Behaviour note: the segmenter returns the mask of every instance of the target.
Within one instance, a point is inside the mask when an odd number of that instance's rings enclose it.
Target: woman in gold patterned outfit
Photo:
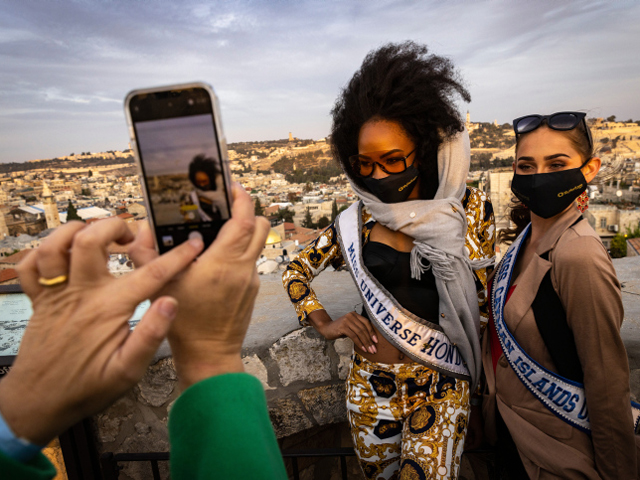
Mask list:
[[[469,102],[469,94],[461,84],[451,61],[428,53],[427,47],[410,42],[386,45],[370,53],[337,100],[333,110],[332,149],[361,201],[343,213],[287,267],[282,281],[302,324],[314,326],[326,339],[349,337],[355,344],[347,386],[347,407],[354,445],[366,479],[413,478],[457,478],[469,416],[471,391],[479,375],[479,334],[486,323],[486,271],[494,255],[494,223],[492,206],[485,193],[465,185],[469,164],[468,134],[452,100],[456,93]],[[337,268],[346,263],[363,293],[363,313],[350,312],[335,320],[330,318],[310,287],[311,280],[328,266]],[[452,367],[422,360],[432,353],[443,361],[451,360]],[[349,232],[355,232],[356,241],[349,243]],[[425,330],[436,336],[425,337]]]

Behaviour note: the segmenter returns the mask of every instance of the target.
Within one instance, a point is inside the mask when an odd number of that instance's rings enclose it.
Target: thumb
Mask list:
[[[128,372],[126,376],[136,382],[143,376],[151,360],[162,342],[166,337],[172,322],[176,317],[178,305],[177,300],[169,296],[163,296],[154,301],[148,310],[120,348],[119,362],[121,371]]]

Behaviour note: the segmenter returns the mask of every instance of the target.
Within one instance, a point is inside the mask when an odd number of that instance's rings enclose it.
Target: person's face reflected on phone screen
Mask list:
[[[205,189],[210,186],[210,179],[207,173],[201,171],[197,171],[195,175],[195,180],[196,186],[202,189]]]

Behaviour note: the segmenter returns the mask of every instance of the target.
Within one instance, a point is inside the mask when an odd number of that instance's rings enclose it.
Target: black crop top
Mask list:
[[[432,323],[439,324],[439,301],[435,279],[432,269],[422,272],[421,280],[411,279],[410,258],[410,252],[400,252],[385,244],[374,241],[370,241],[363,246],[363,258],[364,264],[374,278],[387,289],[401,305],[415,315]],[[363,309],[363,316],[368,317],[366,309]]]

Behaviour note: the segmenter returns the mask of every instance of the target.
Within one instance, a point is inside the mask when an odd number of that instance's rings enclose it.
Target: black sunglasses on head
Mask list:
[[[516,137],[521,134],[528,133],[540,127],[546,119],[546,124],[549,128],[560,131],[565,131],[572,130],[578,126],[580,122],[584,122],[584,129],[586,133],[590,148],[593,148],[593,143],[590,131],[586,123],[586,113],[582,112],[559,112],[549,115],[544,115],[532,114],[517,118],[513,122],[513,126]]]

